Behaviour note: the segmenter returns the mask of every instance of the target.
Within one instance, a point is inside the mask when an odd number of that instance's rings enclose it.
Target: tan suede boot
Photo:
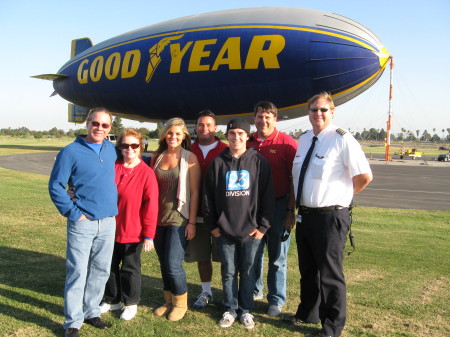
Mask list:
[[[182,319],[187,311],[187,302],[188,294],[187,292],[181,295],[172,295],[172,301],[173,307],[171,312],[169,313],[168,318],[171,321],[177,321]]]
[[[172,295],[171,291],[168,291],[164,290],[164,298],[166,302],[166,303],[159,307],[160,308],[155,309],[154,313],[155,315],[160,317],[168,314],[172,309]]]

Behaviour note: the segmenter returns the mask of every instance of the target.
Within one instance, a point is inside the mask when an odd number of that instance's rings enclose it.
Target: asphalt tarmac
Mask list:
[[[404,160],[393,160],[387,163],[380,158],[373,156],[369,160],[374,175],[374,179],[369,186],[359,194],[355,196],[354,200],[357,205],[387,208],[415,209],[450,211],[450,163],[445,163],[433,161],[415,160],[408,159]],[[0,156],[0,167],[27,172],[49,175],[58,152],[36,153],[5,156]]]

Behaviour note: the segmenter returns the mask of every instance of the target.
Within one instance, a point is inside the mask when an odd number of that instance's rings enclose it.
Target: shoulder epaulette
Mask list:
[[[303,132],[300,136],[304,135],[305,134],[310,131],[312,130],[307,130]]]
[[[336,132],[342,136],[346,134],[348,132],[340,128],[339,128],[335,130],[337,131]]]

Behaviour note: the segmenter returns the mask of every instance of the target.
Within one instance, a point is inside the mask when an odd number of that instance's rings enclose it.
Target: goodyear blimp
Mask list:
[[[372,86],[382,74],[388,62],[389,54],[375,34],[362,25],[343,16],[317,10],[281,7],[263,7],[220,11],[184,17],[155,24],[120,35],[93,46],[88,37],[72,41],[72,58],[55,74],[38,75],[34,77],[52,80],[55,92],[71,103],[69,110],[69,122],[83,122],[89,108],[104,106],[118,116],[144,121],[161,121],[176,116],[192,121],[201,109],[211,109],[218,117],[219,123],[225,123],[232,117],[238,116],[252,119],[252,108],[259,100],[271,100],[279,107],[279,118],[288,119],[305,115],[307,99],[321,91],[331,92],[337,105],[346,102]]]

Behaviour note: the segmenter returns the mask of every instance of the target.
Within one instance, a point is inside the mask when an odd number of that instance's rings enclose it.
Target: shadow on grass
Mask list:
[[[34,313],[33,313],[28,310],[19,309],[8,305],[2,305],[0,309],[1,314],[15,319],[21,321],[26,322],[40,326],[50,331],[55,335],[61,335],[62,331],[62,326],[47,317]],[[8,333],[10,331],[3,331],[4,333]],[[3,295],[3,291],[0,291],[0,294]],[[11,328],[12,332],[15,330]]]
[[[53,255],[32,251],[1,246],[0,249],[0,260],[2,263],[2,268],[0,268],[0,279],[2,284],[17,288],[29,290],[53,296],[62,296],[64,283],[65,260],[63,258]]]
[[[52,332],[57,335],[61,335],[63,319],[63,303],[65,275],[65,259],[59,256],[22,249],[0,246],[0,282],[2,286],[0,290],[0,314],[23,322],[27,325],[32,324],[37,325]],[[141,304],[153,307],[162,304],[156,294],[163,294],[157,288],[162,286],[162,281],[158,278],[142,275],[143,297]],[[11,326],[10,334],[20,327]],[[55,315],[60,317],[55,320],[49,318]],[[11,289],[5,289],[6,285]]]
[[[315,336],[320,332],[321,328],[320,324],[307,324],[299,326],[294,326],[289,322],[291,317],[292,317],[293,313],[283,313],[277,317],[273,317],[266,315],[267,310],[270,305],[264,300],[262,301],[255,301],[254,314],[256,322],[258,322],[267,325],[271,325],[276,328],[281,330],[279,332],[280,336],[285,336],[286,332],[290,334],[295,333],[300,333],[306,336]]]
[[[59,256],[22,249],[0,246],[0,282],[2,286],[0,290],[0,313],[5,316],[19,320],[27,324],[37,325],[56,334],[61,334],[63,319],[63,299],[65,275],[65,259]],[[157,277],[142,274],[142,291],[140,305],[144,305],[154,309],[164,303],[162,281],[158,274],[151,273]],[[209,315],[214,321],[220,319],[223,312],[221,304],[221,289],[214,289],[215,294],[219,295],[215,304],[201,312],[201,315]],[[201,284],[188,284],[189,292],[189,306],[193,303],[201,290]],[[55,320],[48,318],[55,315],[60,317]],[[12,327],[10,332],[14,332],[17,327]],[[5,285],[11,289],[4,289]]]
[[[61,334],[62,326],[48,316],[55,315],[61,315],[63,312],[63,307],[55,302],[54,298],[48,299],[48,296],[59,297],[63,296],[65,262],[63,258],[53,255],[31,251],[1,246],[0,252],[2,268],[0,268],[0,280],[2,284],[10,287],[13,289],[0,289],[0,295],[4,300],[8,299],[6,304],[1,305],[0,312],[4,315],[26,323],[37,325],[56,334]],[[12,326],[9,332],[13,332],[21,327],[16,327]],[[52,315],[45,315],[45,311]]]
[[[13,333],[19,330],[25,329],[28,324],[36,325],[57,335],[61,334],[63,319],[63,294],[65,275],[65,259],[59,256],[27,250],[13,248],[2,246],[0,250],[0,282],[2,286],[0,290],[1,305],[0,310],[1,315],[20,321],[26,324],[23,328],[11,325],[7,327],[7,333]],[[222,304],[223,293],[220,282],[213,288],[214,302],[202,310],[196,312],[190,308],[184,320],[186,324],[204,324],[210,328],[212,323],[220,331],[217,325],[224,311]],[[148,270],[143,269],[142,282],[142,289],[140,305],[149,307],[151,311],[164,303],[163,292],[163,285],[158,268],[152,268],[148,276]],[[289,333],[299,332],[307,336],[318,332],[317,327],[313,326],[294,327],[286,323],[279,317],[273,318],[266,315],[268,304],[264,301],[256,301],[253,313],[257,323],[265,324]],[[187,305],[192,306],[202,289],[196,274],[195,278],[191,276],[191,281],[188,285],[189,298]],[[111,317],[113,321],[119,318],[120,313]],[[208,324],[204,319],[212,321]]]

